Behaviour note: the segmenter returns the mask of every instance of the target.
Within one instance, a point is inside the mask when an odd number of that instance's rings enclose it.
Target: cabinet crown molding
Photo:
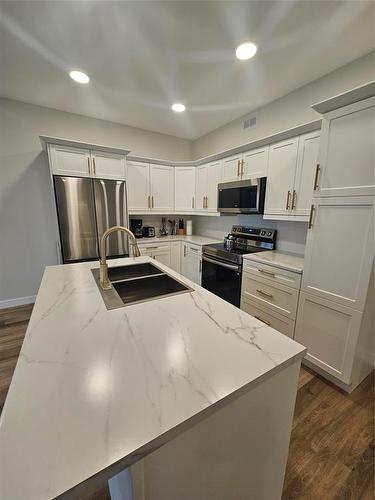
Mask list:
[[[68,146],[69,147],[85,149],[121,155],[126,156],[130,153],[130,150],[116,147],[101,145],[79,141],[71,139],[51,137],[51,136],[40,135],[39,137],[44,151],[48,151],[48,145]]]

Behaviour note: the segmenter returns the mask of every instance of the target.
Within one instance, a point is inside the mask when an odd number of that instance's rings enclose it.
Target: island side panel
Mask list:
[[[259,500],[276,500],[281,498],[289,444],[301,360],[299,359],[233,401],[143,459],[144,477],[144,485],[134,489],[134,500],[248,500],[253,497]]]

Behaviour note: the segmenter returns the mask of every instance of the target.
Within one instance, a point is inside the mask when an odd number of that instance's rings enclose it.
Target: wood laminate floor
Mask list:
[[[375,448],[374,437],[374,371],[352,394],[348,395],[312,372],[302,368],[300,377],[287,467],[284,486],[283,500],[375,500],[374,465]],[[17,308],[0,310],[0,411],[3,406],[33,306],[22,306]],[[84,500],[106,500],[110,498],[107,486],[103,484],[103,488]]]

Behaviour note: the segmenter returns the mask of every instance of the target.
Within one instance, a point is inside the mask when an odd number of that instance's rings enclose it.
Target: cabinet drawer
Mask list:
[[[300,288],[301,278],[301,274],[286,270],[282,269],[255,261],[248,260],[244,260],[244,266],[243,268],[244,272],[251,274],[256,278],[265,278],[275,283],[298,289]]]
[[[267,306],[272,311],[294,319],[295,319],[297,307],[299,290],[279,284],[275,285],[271,281],[260,278],[255,279],[251,273],[244,273],[242,280],[242,295],[247,299],[249,299],[259,305]]]
[[[170,249],[170,244],[168,243],[163,244],[151,243],[148,244],[143,242],[141,243],[137,242],[140,249],[140,250],[145,249],[155,251],[164,251]]]
[[[253,316],[267,325],[270,326],[281,333],[293,339],[295,326],[295,321],[291,319],[276,313],[272,313],[266,308],[260,307],[242,297],[241,298],[241,304],[240,308],[244,311]]]

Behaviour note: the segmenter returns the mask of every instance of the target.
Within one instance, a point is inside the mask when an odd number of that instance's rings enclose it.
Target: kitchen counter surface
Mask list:
[[[156,242],[160,243],[165,242],[178,241],[182,241],[199,245],[204,245],[214,243],[222,242],[222,240],[215,239],[202,236],[198,235],[193,235],[189,236],[185,235],[167,235],[169,236],[164,236],[152,238],[138,238],[137,241],[138,244],[148,244]]]
[[[245,260],[250,260],[267,264],[271,265],[275,267],[292,271],[298,273],[302,274],[303,268],[304,257],[298,254],[289,253],[285,252],[281,252],[276,250],[277,251],[268,251],[260,252],[244,255],[243,258]]]
[[[99,479],[107,479],[130,465],[263,381],[304,355],[304,347],[162,265],[156,264],[194,289],[190,292],[107,311],[90,269],[99,265],[93,262],[47,267],[41,285],[0,421],[0,499],[42,499],[53,498],[68,492],[68,496],[76,497]],[[151,261],[149,257],[110,260],[109,266],[124,265]]]

